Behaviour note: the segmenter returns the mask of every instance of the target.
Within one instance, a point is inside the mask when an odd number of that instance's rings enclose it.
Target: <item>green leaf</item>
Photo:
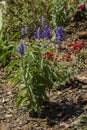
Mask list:
[[[16,94],[16,101],[15,99],[16,103],[17,107],[18,107],[23,103],[29,99],[29,97],[26,97],[28,96],[24,94],[26,93],[26,87],[24,87],[24,88],[20,90],[18,94]],[[24,95],[25,95],[25,96],[24,96]]]
[[[7,66],[6,69],[7,71],[11,70],[16,66],[18,66],[19,62],[19,60],[15,60],[11,61]]]
[[[13,36],[10,36],[12,37],[8,39],[9,42],[13,40],[19,36],[20,36],[20,32],[16,32]]]
[[[17,107],[18,107],[27,101],[29,101],[29,97],[25,96],[26,97],[22,97],[17,101],[16,102]]]

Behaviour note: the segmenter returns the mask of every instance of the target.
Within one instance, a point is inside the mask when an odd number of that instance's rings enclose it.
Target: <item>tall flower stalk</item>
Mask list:
[[[55,29],[57,30],[56,31],[55,42],[58,43],[59,43],[63,41],[63,28],[59,27]]]

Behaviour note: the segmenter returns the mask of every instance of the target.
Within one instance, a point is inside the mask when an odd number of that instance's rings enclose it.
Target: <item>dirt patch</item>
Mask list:
[[[87,76],[86,72],[82,73],[84,74],[80,74],[76,81],[74,81],[65,88],[67,89],[61,90],[52,90],[52,92],[50,94],[50,102],[48,102],[44,103],[43,114],[42,112],[41,118],[38,118],[34,115],[31,116],[26,108],[26,105],[21,106],[18,110],[18,108],[16,108],[15,102],[16,88],[14,88],[10,82],[6,83],[4,79],[5,79],[5,75],[3,70],[1,71],[0,72],[0,130],[58,130],[56,129],[63,130],[73,130],[73,125],[81,123],[80,122],[80,120],[77,120],[78,117],[85,114],[86,116],[87,114]],[[82,75],[85,77],[85,83],[84,81],[84,77],[82,81]],[[80,80],[81,78],[81,82]],[[85,123],[87,123],[86,121]]]

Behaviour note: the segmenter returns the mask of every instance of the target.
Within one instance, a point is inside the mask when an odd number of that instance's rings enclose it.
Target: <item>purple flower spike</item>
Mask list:
[[[26,38],[28,35],[28,27],[26,26],[27,27],[22,27],[21,32],[23,38]]]
[[[25,34],[28,34],[28,27],[26,25],[25,30]]]
[[[36,34],[36,38],[39,39],[40,39],[40,26],[35,33]]]
[[[19,45],[17,49],[17,50],[21,56],[24,54],[25,45],[24,47],[23,42],[22,40],[21,40]]]
[[[22,37],[23,39],[28,37],[28,27],[26,26],[27,27],[22,27],[21,31]]]
[[[51,39],[52,37],[51,31],[52,29],[48,26],[46,25],[42,33],[42,36],[47,39]]]
[[[63,40],[63,28],[59,27],[57,28],[56,29],[56,34],[55,41],[58,42],[62,42]]]
[[[27,27],[22,27],[21,31],[22,35],[28,34],[28,27],[26,26]]]
[[[46,25],[45,24],[45,20],[42,16],[42,26]]]
[[[23,36],[25,33],[25,28],[22,27],[21,32]]]

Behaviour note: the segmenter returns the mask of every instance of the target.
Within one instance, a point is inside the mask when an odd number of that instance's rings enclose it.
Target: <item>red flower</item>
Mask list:
[[[81,45],[83,45],[84,46],[86,42],[86,40],[82,40]]]
[[[44,61],[47,57],[47,55],[44,55],[43,57]]]
[[[80,45],[79,46],[78,44],[74,46],[75,51],[77,49],[79,49]]]
[[[49,52],[47,52],[47,56],[48,58],[52,58],[53,60],[53,54]]]
[[[52,62],[48,62],[48,65],[52,65]]]
[[[82,45],[79,45],[78,52],[80,52],[82,48]]]
[[[69,52],[65,55],[65,58],[68,58],[66,59],[70,58],[72,53],[70,52]]]
[[[46,52],[48,53],[44,55],[43,58],[44,59],[50,58],[53,59],[53,54],[49,52]]]
[[[77,41],[76,41],[72,43],[68,46],[70,47],[74,47],[80,43]]]
[[[77,41],[75,41],[74,44],[74,46],[81,44]]]
[[[72,43],[68,46],[71,47],[75,45]]]
[[[74,42],[69,45],[70,47],[74,47],[73,48],[72,52],[74,53],[76,49],[77,51],[78,49],[79,53],[85,43],[85,40],[83,40],[81,44],[77,41]]]
[[[54,61],[59,61],[59,59],[60,58],[56,57],[55,56]]]

